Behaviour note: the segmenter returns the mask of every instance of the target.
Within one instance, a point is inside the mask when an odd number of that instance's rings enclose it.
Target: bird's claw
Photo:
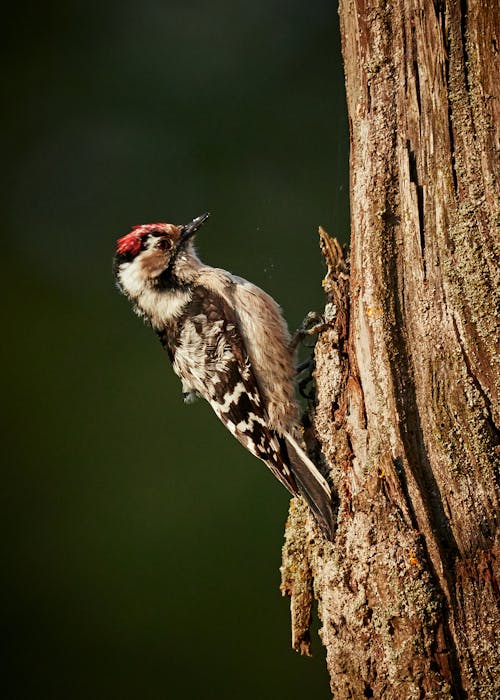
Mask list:
[[[295,350],[300,343],[303,342],[306,337],[316,335],[328,326],[323,316],[313,311],[308,313],[292,338],[291,345],[292,350]]]

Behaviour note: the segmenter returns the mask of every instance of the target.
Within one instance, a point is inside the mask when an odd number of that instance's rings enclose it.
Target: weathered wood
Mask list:
[[[288,591],[299,588],[300,580],[290,583],[297,555],[307,563],[308,585],[317,600],[334,698],[496,698],[500,695],[499,538],[499,324],[500,294],[498,177],[500,5],[497,1],[340,0],[340,13],[351,139],[351,251],[348,295],[341,274],[328,278],[331,326],[321,333],[315,350],[317,393],[314,427],[339,497],[337,533],[333,546],[320,541],[312,524],[297,526],[297,514],[291,514],[282,570]]]

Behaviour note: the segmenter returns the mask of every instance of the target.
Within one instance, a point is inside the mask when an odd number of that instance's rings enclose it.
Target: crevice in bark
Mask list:
[[[450,94],[451,77],[450,72],[450,54],[451,48],[450,31],[447,26],[446,15],[446,10],[443,1],[440,13],[441,20],[440,25],[442,36],[442,41],[446,56],[444,63],[445,74],[446,92],[447,123],[448,129],[450,164],[450,170],[453,182],[453,190],[456,196],[458,196],[458,179],[455,158],[455,141],[453,121],[454,116]]]
[[[407,147],[409,162],[410,182],[414,183],[417,197],[418,222],[419,228],[420,244],[422,257],[423,273],[424,281],[426,278],[425,239],[424,203],[424,194],[423,187],[419,181],[417,166],[416,156],[414,152],[411,148],[411,144],[410,140],[407,140]]]
[[[416,25],[412,24],[411,29],[411,55],[412,57],[411,64],[413,68],[413,73],[415,80],[415,84],[416,98],[419,117],[421,114],[421,106],[420,83],[420,78],[418,62],[417,57],[418,53],[417,49],[416,30],[415,26]]]
[[[468,7],[467,0],[460,0],[460,11],[461,15],[460,19],[460,23],[462,42],[463,68],[464,68],[464,79],[466,90],[470,94],[469,60],[468,53],[468,48],[467,46],[468,42],[467,19]]]
[[[398,485],[400,488],[407,508],[411,526],[417,532],[419,532],[419,525],[416,513],[411,499],[407,480],[402,458],[397,456],[393,461],[394,472],[398,478]],[[426,556],[428,556],[428,552],[426,550]]]

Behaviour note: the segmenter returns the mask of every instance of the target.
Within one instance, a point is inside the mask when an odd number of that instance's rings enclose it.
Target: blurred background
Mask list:
[[[336,2],[326,1],[161,0],[81,2],[12,3],[3,13],[4,108],[3,112],[2,265],[4,328],[2,343],[3,448],[2,491],[2,618],[3,664],[2,697],[11,699],[224,698],[287,700],[330,697],[322,645],[314,633],[313,659],[301,658],[290,649],[289,604],[279,594],[279,564],[289,496],[268,471],[230,436],[205,404],[183,405],[179,383],[154,334],[132,314],[128,302],[115,291],[110,268],[116,239],[133,225],[157,220],[184,223],[207,210],[213,215],[197,239],[201,259],[251,279],[279,300],[293,329],[310,309],[321,310],[323,266],[318,246],[318,223],[345,241],[348,233],[348,135]]]

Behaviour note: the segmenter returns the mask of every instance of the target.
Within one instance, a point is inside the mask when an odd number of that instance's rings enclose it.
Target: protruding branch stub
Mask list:
[[[331,482],[333,498],[337,496],[338,475],[343,473],[342,468],[335,462],[346,462],[345,432],[342,428],[343,420],[336,421],[334,435],[331,435],[332,415],[345,414],[343,398],[347,379],[348,367],[347,358],[341,349],[347,344],[349,270],[345,251],[339,243],[320,226],[319,230],[321,251],[326,261],[327,272],[322,284],[327,296],[325,310],[319,322],[312,317],[307,317],[310,322],[316,321],[307,330],[302,328],[302,335],[319,334],[316,355],[317,364],[313,377],[323,376],[314,405],[310,403],[310,422],[315,441],[320,440],[315,458],[321,462],[322,470]],[[311,656],[310,628],[315,591],[315,573],[326,547],[330,552],[335,545],[322,538],[309,513],[306,504],[299,499],[292,499],[285,534],[285,541],[282,553],[281,580],[281,593],[290,597],[292,648],[302,654]],[[323,364],[328,361],[328,368],[323,372]],[[318,356],[318,347],[326,347]]]
[[[348,264],[346,250],[342,247],[337,239],[329,235],[321,225],[318,230],[320,241],[320,248],[327,265],[327,273],[323,281],[323,287],[328,295],[337,288],[339,280],[348,280]]]
[[[327,233],[323,227],[319,226],[320,249],[327,265],[327,271],[322,283],[324,289],[327,296],[327,302],[325,306],[324,317],[325,323],[335,328],[339,335],[339,339],[346,341],[348,332],[348,299],[349,265],[347,246],[341,246],[338,240]]]
[[[289,515],[285,531],[285,543],[282,550],[281,583],[280,589],[283,596],[290,596],[292,644],[293,649],[303,655],[311,656],[310,630],[313,600],[313,577],[308,556],[307,542],[310,538],[309,525],[309,517],[306,504],[300,499],[295,498],[290,501]]]

